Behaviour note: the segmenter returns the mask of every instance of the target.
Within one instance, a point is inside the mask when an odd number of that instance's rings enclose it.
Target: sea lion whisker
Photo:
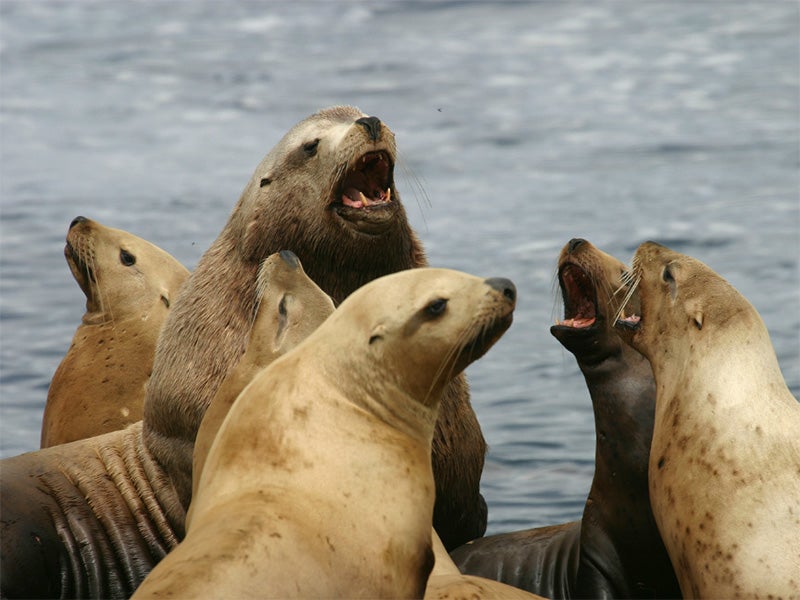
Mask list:
[[[612,323],[616,323],[623,314],[627,305],[633,296],[641,280],[641,276],[636,276],[638,277],[633,278],[629,285],[628,289],[617,311],[614,316]]]

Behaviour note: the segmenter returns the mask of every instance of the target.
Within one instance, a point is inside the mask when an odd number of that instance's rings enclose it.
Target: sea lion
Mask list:
[[[424,596],[425,600],[479,600],[484,599],[527,600],[543,599],[542,597],[494,580],[460,573],[435,531],[431,532],[435,564],[427,582]]]
[[[60,597],[128,598],[154,565],[184,537],[185,512],[169,479],[141,440],[141,421],[124,430],[0,461],[0,496],[2,500],[0,551],[0,597]],[[278,344],[274,352],[284,351],[332,309],[330,300],[313,286],[292,254],[285,252],[268,258],[259,269],[259,310],[256,326],[266,349],[270,341]],[[277,330],[267,331],[267,323],[273,323]],[[254,345],[249,357],[259,357]]]
[[[272,149],[256,169],[222,232],[203,256],[173,306],[159,341],[145,404],[144,443],[171,476],[185,508],[189,505],[192,489],[191,476],[193,445],[202,416],[223,379],[245,351],[255,303],[257,265],[267,256],[282,249],[295,252],[308,274],[337,304],[361,285],[382,275],[427,264],[421,244],[410,227],[393,180],[396,151],[394,135],[377,117],[369,117],[354,107],[328,107],[300,122]],[[448,548],[484,534],[487,508],[478,490],[486,446],[470,401],[463,373],[451,383],[442,399],[439,422],[433,444],[433,465],[437,487],[434,525]]]
[[[642,308],[638,314],[618,319],[618,327],[630,344],[650,360],[657,387],[655,422],[649,465],[650,498],[655,517],[685,597],[800,598],[800,405],[786,386],[767,330],[758,312],[737,290],[705,264],[653,242],[646,242],[637,249],[628,281]]]
[[[649,362],[624,342],[614,330],[614,318],[625,295],[619,284],[619,275],[627,269],[623,263],[582,239],[572,239],[562,248],[558,263],[558,276],[566,318],[550,328],[552,335],[575,356],[589,390],[594,412],[596,436],[595,472],[581,521],[486,537],[455,550],[452,557],[463,572],[489,577],[549,597],[680,598],[680,591],[650,508],[647,471],[655,408],[655,386]]]
[[[431,527],[435,490],[430,455],[440,396],[453,376],[485,353],[510,325],[517,296],[509,279],[483,279],[447,269],[412,269],[377,279],[356,291],[306,340],[258,374],[237,399],[217,433],[201,476],[186,537],[147,577],[133,598],[176,597],[422,597],[433,562]]]
[[[141,421],[125,429],[0,460],[0,495],[2,502],[0,549],[0,598],[128,598],[152,568],[182,537],[185,514],[176,494],[165,474],[141,444]]]
[[[120,429],[142,419],[146,383],[151,371],[157,338],[172,302],[189,274],[188,270],[169,254],[156,246],[126,231],[107,227],[79,215],[69,225],[64,253],[71,272],[86,297],[86,310],[68,351],[52,378],[45,407],[41,435],[41,448],[85,438]]]
[[[202,420],[195,442],[193,460],[193,498],[197,487],[208,452],[222,422],[239,394],[258,372],[301,342],[334,311],[333,302],[305,273],[297,257],[289,251],[283,251],[267,258],[259,271],[257,287],[258,302],[246,352],[221,384]],[[186,524],[191,520],[191,504]]]

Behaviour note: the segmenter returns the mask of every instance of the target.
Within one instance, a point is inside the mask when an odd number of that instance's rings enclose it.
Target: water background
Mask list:
[[[590,398],[573,358],[547,331],[561,311],[554,271],[559,250],[571,237],[584,237],[627,263],[639,242],[652,238],[706,262],[742,291],[760,311],[770,331],[786,379],[796,396],[800,393],[800,203],[799,3],[795,2],[402,2],[37,2],[1,0],[0,5],[0,370],[0,456],[37,449],[47,387],[83,313],[84,299],[62,256],[69,221],[80,214],[151,240],[191,268],[220,231],[257,163],[292,125],[317,109],[334,104],[353,104],[385,121],[395,132],[402,158],[396,176],[400,193],[433,265],[514,279],[520,292],[515,324],[493,350],[468,369],[474,405],[490,447],[481,487],[490,507],[489,533],[562,522],[580,516],[593,472],[594,432]]]

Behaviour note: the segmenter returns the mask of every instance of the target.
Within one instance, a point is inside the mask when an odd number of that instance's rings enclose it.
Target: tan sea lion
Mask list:
[[[258,372],[301,342],[333,312],[334,306],[330,298],[306,275],[297,257],[288,250],[268,257],[259,271],[257,287],[258,301],[257,310],[251,330],[247,350],[222,383],[204,416],[197,434],[193,458],[193,498],[197,487],[208,452],[222,422],[239,394]],[[191,520],[191,504],[186,524]]]
[[[170,480],[150,454],[141,439],[142,422],[138,422],[127,429],[0,461],[0,496],[2,500],[2,536],[0,540],[0,598],[69,597],[128,598],[154,565],[183,538],[186,516]],[[285,252],[265,260],[258,272],[260,304],[256,326],[266,347],[272,342],[279,344],[276,353],[303,336],[302,330],[319,321],[330,309],[330,300],[320,291],[315,289],[292,254]],[[277,329],[269,333],[267,326],[271,321]],[[274,314],[271,320],[266,314],[270,309]],[[254,346],[250,356],[257,357]]]
[[[334,107],[320,111],[299,123],[273,148],[256,169],[222,232],[203,256],[173,306],[158,345],[145,406],[145,444],[170,475],[185,507],[189,505],[192,490],[191,475],[193,447],[199,424],[219,385],[244,352],[255,307],[257,267],[264,258],[283,249],[295,252],[309,276],[337,303],[364,284],[384,274],[427,265],[423,250],[409,224],[393,180],[396,151],[394,135],[378,118],[366,116],[354,107]],[[465,378],[461,375],[452,382],[443,396],[433,448],[433,465],[437,487],[434,524],[448,549],[483,534],[486,524],[486,506],[478,490],[486,446],[470,402]]]
[[[650,498],[654,514],[685,598],[800,598],[800,404],[787,388],[767,330],[758,312],[740,293],[704,263],[652,242],[646,242],[637,249],[629,278],[632,294],[639,297],[641,314],[618,320],[618,329],[652,364],[657,388],[655,424],[649,467]]]
[[[595,471],[581,521],[487,536],[452,551],[453,560],[463,572],[488,577],[552,598],[680,598],[680,590],[650,507],[647,472],[655,409],[655,382],[647,359],[623,341],[614,329],[615,316],[625,297],[618,280],[627,266],[582,238],[573,238],[562,249],[557,264],[565,317],[550,328],[551,334],[574,355],[589,390],[594,413],[596,436]]]
[[[52,378],[42,423],[41,448],[85,438],[120,429],[142,419],[146,383],[151,371],[158,334],[180,287],[189,275],[188,270],[169,254],[156,246],[126,231],[109,228],[80,215],[72,221],[68,231],[64,253],[71,272],[86,297],[86,312],[74,335],[70,348]]]
[[[258,374],[233,404],[213,443],[193,503],[193,516],[185,539],[147,577],[133,598],[176,597],[336,597],[349,598],[422,597],[432,565],[431,526],[435,491],[430,454],[439,401],[452,376],[485,353],[511,323],[517,291],[509,280],[480,278],[446,269],[413,269],[380,278],[356,291],[306,340]]]

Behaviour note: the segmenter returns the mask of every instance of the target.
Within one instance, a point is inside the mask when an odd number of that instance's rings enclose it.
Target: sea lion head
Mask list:
[[[145,320],[151,318],[163,319],[182,284],[189,276],[188,270],[170,255],[156,246],[125,231],[108,227],[79,215],[71,222],[66,239],[64,254],[72,274],[86,297],[86,313],[83,319],[84,324],[96,324],[137,317]]]
[[[563,247],[558,260],[558,276],[564,308],[564,318],[551,327],[551,334],[584,364],[596,364],[610,356],[619,354],[624,343],[614,330],[615,318],[623,302],[625,290],[620,283],[620,277],[627,269],[626,265],[614,257],[602,251],[584,239],[574,238]],[[636,310],[633,305],[627,310]]]
[[[231,227],[238,250],[247,261],[258,261],[275,251],[286,249],[295,252],[313,279],[330,294],[332,290],[325,285],[326,273],[346,264],[346,270],[364,271],[374,277],[415,265],[413,257],[421,256],[421,251],[409,227],[394,181],[394,170],[397,154],[394,134],[379,118],[366,115],[354,107],[338,106],[319,111],[295,125],[266,156],[256,169],[244,191],[231,220]],[[338,302],[347,294],[332,294]]]
[[[633,303],[638,299],[640,312],[627,311],[631,316],[620,315],[616,323],[618,331],[631,345],[652,360],[652,349],[657,346],[667,351],[676,344],[685,345],[707,336],[710,330],[718,331],[729,325],[732,319],[743,319],[748,322],[761,321],[748,301],[724,279],[700,261],[675,251],[655,242],[648,241],[639,246],[633,259],[631,268],[623,278],[628,288],[627,294]]]
[[[358,389],[374,389],[376,381],[402,391],[424,406],[436,405],[445,386],[470,363],[484,354],[511,324],[516,300],[516,290],[512,282],[506,279],[484,279],[453,270],[425,268],[405,271],[380,278],[354,292],[327,321],[325,331],[334,331],[336,339],[330,343],[348,371],[353,374],[352,381]],[[350,362],[346,358],[351,355],[358,358]]]

